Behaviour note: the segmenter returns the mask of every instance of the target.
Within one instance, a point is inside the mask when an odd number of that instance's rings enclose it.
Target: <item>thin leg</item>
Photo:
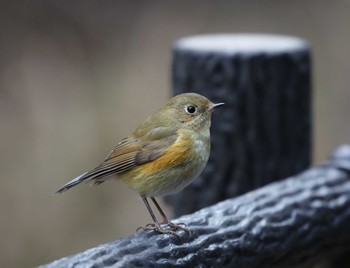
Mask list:
[[[167,217],[163,211],[162,210],[158,203],[154,197],[151,197],[151,199],[159,212],[163,219],[163,222],[160,224],[166,224],[170,227],[176,230],[176,229],[180,229],[188,233],[188,234],[190,233],[188,229],[180,225],[182,225],[187,226],[183,223],[175,224],[171,222],[167,219]]]
[[[165,214],[162,210],[161,208],[154,197],[151,197],[151,199],[155,205],[163,219],[162,225],[163,224],[167,224],[169,222],[166,215]]]
[[[148,210],[152,218],[155,225],[160,226],[159,222],[157,221],[156,217],[153,212],[146,197],[142,197],[142,199]]]
[[[153,220],[153,223],[147,224],[146,226],[137,228],[136,232],[137,231],[141,230],[145,231],[148,230],[152,230],[156,231],[160,233],[167,234],[171,234],[176,236],[179,238],[181,237],[175,232],[171,230],[167,230],[163,229],[157,220],[152,210],[146,197],[142,197],[142,199],[146,206]],[[158,206],[159,208],[159,205]]]

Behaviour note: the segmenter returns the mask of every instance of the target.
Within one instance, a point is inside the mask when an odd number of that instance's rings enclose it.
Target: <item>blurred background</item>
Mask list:
[[[150,221],[150,217],[140,198],[121,184],[112,182],[95,188],[83,185],[60,196],[51,195],[55,190],[70,179],[93,167],[104,158],[114,145],[171,96],[170,74],[171,50],[174,41],[185,36],[209,33],[270,33],[297,36],[305,39],[311,44],[313,56],[314,163],[322,161],[340,144],[350,142],[349,106],[350,94],[350,29],[349,25],[350,1],[323,2],[319,1],[204,1],[61,1],[10,1],[2,0],[0,4],[0,147],[1,151],[0,226],[1,241],[0,267],[30,267],[48,262],[133,233],[137,227]]]

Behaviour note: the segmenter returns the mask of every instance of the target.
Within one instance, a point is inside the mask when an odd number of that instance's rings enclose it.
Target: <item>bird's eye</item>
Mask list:
[[[188,106],[187,108],[186,106],[186,111],[190,114],[194,114],[196,111],[197,110],[195,106]]]

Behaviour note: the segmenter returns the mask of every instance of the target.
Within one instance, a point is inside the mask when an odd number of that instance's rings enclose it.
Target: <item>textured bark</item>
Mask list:
[[[279,182],[274,183],[236,198],[227,200],[189,215],[180,218],[175,222],[185,222],[190,230],[192,235],[181,232],[181,240],[171,235],[160,235],[151,231],[136,234],[42,266],[47,268],[68,267],[212,267],[303,267],[321,259],[329,259],[350,250],[350,234],[349,230],[350,214],[350,146],[342,146],[329,161],[322,165],[313,167],[298,175]]]
[[[165,199],[174,207],[176,216],[192,212],[217,202],[246,192],[266,184],[274,180],[278,180],[300,172],[309,166],[311,151],[311,104],[310,100],[311,76],[309,45],[301,40],[279,36],[259,35],[212,35],[208,36],[185,38],[176,43],[173,52],[173,61],[172,72],[174,94],[186,92],[197,92],[217,102],[223,102],[227,104],[215,113],[212,120],[212,150],[209,162],[205,170],[197,180],[181,192]]]

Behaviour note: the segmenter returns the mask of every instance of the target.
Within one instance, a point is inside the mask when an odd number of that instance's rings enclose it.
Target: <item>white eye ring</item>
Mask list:
[[[191,105],[186,107],[186,112],[190,114],[194,114],[197,110],[197,108],[195,106]]]

